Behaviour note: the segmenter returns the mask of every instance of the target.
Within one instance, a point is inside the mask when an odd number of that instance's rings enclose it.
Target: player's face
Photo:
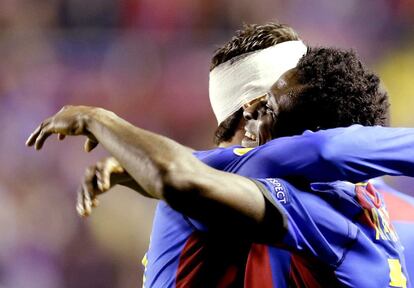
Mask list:
[[[297,76],[296,69],[291,69],[282,75],[271,88],[271,91],[264,96],[257,99],[244,106],[244,118],[246,119],[245,134],[242,142],[242,146],[247,147],[255,147],[263,144],[280,135],[282,130],[288,130],[288,127],[283,127],[289,123],[280,123],[281,121],[277,117],[282,113],[287,113],[294,102],[294,97],[298,92],[304,88],[304,85],[299,83]]]
[[[242,146],[247,147],[255,147],[261,144],[265,143],[271,139],[271,126],[274,121],[274,116],[271,110],[267,105],[270,94],[265,95],[252,101],[244,106],[244,111],[243,115],[246,122],[244,128],[244,136],[241,142]]]

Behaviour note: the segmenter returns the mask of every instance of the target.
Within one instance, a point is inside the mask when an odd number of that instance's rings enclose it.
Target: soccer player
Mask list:
[[[299,40],[298,36],[291,28],[284,25],[272,24],[262,25],[248,25],[242,30],[237,32],[234,38],[217,51],[212,60],[212,69],[230,60],[258,50],[267,48],[281,42],[291,40]],[[80,193],[80,211],[90,212],[91,206],[84,203],[91,203],[83,200],[97,195],[108,189],[119,181],[123,184],[132,188],[136,188],[136,183],[126,174],[116,174],[112,177],[117,179],[108,180],[111,173],[123,171],[122,167],[118,166],[114,159],[105,159],[98,164],[87,169],[85,176],[84,191],[90,191],[90,193]],[[391,215],[397,216],[392,219],[405,247],[405,254],[408,255],[407,259],[414,259],[414,249],[412,249],[413,237],[410,227],[414,219],[412,209],[414,205],[411,197],[402,194],[389,187],[384,183],[375,180],[376,187],[380,189],[387,202],[391,205]],[[224,147],[233,144],[239,144],[244,134],[242,114],[240,99],[236,99],[240,104],[237,111],[221,122],[215,134],[215,141],[219,146]],[[414,278],[414,265],[408,260],[408,271]],[[235,82],[240,83],[237,72],[228,82]],[[290,144],[281,147],[288,153],[288,147],[297,147]],[[279,175],[281,169],[274,168],[275,172],[274,176]],[[364,123],[355,118],[350,118],[357,123]],[[239,96],[237,87],[232,94]],[[356,111],[356,118],[362,111]],[[341,152],[338,146],[338,156]],[[304,165],[302,161],[296,164]],[[337,163],[339,166],[347,163]],[[350,103],[343,103],[344,107]],[[371,153],[365,155],[367,159]],[[345,157],[341,159],[351,161]],[[358,163],[358,167],[361,167],[362,163]],[[365,145],[372,146],[370,142]],[[301,154],[305,159],[307,155]],[[336,142],[341,145],[341,140]],[[362,150],[358,150],[367,153],[368,151]],[[330,111],[336,111],[335,107]],[[94,189],[92,183],[96,184]],[[225,94],[222,98],[227,98]],[[358,108],[360,106],[356,105],[354,107]],[[310,147],[314,147],[309,142]],[[369,126],[373,123],[367,123]]]
[[[388,204],[391,216],[391,220],[397,231],[405,248],[404,253],[406,255],[408,272],[410,278],[414,278],[414,244],[414,231],[413,227],[414,219],[414,200],[413,198],[398,191],[389,186],[380,179],[375,179],[375,185],[380,191]],[[271,43],[272,36],[277,35],[277,31],[271,28],[272,24],[262,26],[260,25],[255,25],[245,28],[244,31],[239,32],[227,43],[217,51],[212,60],[213,67],[230,60],[242,54],[252,52],[253,49],[264,49],[277,43]],[[239,136],[244,134],[243,125],[239,124],[241,112],[239,111],[220,124],[215,134],[215,142],[223,147],[228,143],[239,144],[241,139]],[[229,79],[229,81],[237,80],[237,73],[233,79]],[[336,106],[331,111],[336,111]],[[293,35],[289,31],[288,34]]]
[[[388,222],[386,211],[379,195],[371,185],[355,187],[349,184],[313,184],[314,193],[304,192],[281,180],[275,179],[260,180],[253,182],[245,178],[216,171],[195,160],[185,148],[170,140],[132,126],[108,111],[87,107],[67,107],[54,116],[44,121],[27,141],[39,150],[48,136],[53,133],[65,135],[87,135],[89,139],[86,146],[87,150],[91,147],[89,143],[101,142],[106,149],[119,160],[121,164],[141,186],[144,191],[153,197],[166,200],[171,206],[188,215],[199,219],[230,237],[233,233],[240,239],[277,245],[283,245],[295,253],[295,268],[300,270],[293,279],[295,285],[302,285],[304,280],[321,285],[349,285],[355,287],[404,287],[405,282],[401,251],[394,233]],[[333,86],[319,87],[317,81],[308,86],[299,87],[303,80],[313,76],[307,74],[309,66],[300,64],[293,78],[286,76],[272,89],[274,95],[265,100],[266,106],[256,105],[257,116],[250,119],[261,123],[292,106],[277,105],[283,110],[275,112],[274,101],[283,100],[286,91],[292,100],[298,100],[295,96],[306,97],[310,91],[328,92]],[[316,60],[342,60],[342,64],[357,64],[351,68],[358,68],[358,62],[352,63],[352,54],[340,53],[327,49],[315,49],[308,55],[315,57],[314,52],[321,57]],[[195,235],[194,243],[188,251],[187,260],[195,260],[206,252]],[[246,154],[244,159],[237,162],[248,164],[247,160],[271,145],[265,145]],[[388,137],[413,137],[408,129],[395,130]],[[354,74],[371,82],[378,84],[373,74]],[[187,275],[205,267],[191,266],[183,266]],[[374,279],[364,277],[363,273],[375,273],[379,268],[382,272]],[[324,114],[313,122],[326,129]],[[357,273],[355,266],[356,259],[364,263],[362,273]],[[327,66],[315,61],[317,67],[325,70]],[[357,216],[367,223],[353,223]],[[289,224],[286,232],[283,224],[286,217]],[[337,121],[345,121],[340,114],[335,115]],[[345,132],[340,129],[331,136],[340,135]],[[360,92],[354,87],[348,87],[349,91]],[[258,135],[266,135],[262,126]],[[346,65],[337,65],[340,72]],[[370,128],[376,130],[369,133],[375,134],[379,128]],[[204,277],[204,281],[217,280]],[[276,128],[274,119],[270,126]],[[197,225],[194,221],[187,220],[192,225]],[[263,136],[263,142],[271,139]],[[236,170],[244,165],[233,166]],[[306,55],[301,61],[306,64]],[[378,266],[369,266],[374,261]],[[207,241],[218,240],[207,237]],[[323,135],[324,131],[313,134]],[[368,93],[371,87],[366,85]],[[205,265],[219,263],[203,263]],[[355,278],[350,278],[352,272]],[[183,286],[189,283],[181,282]],[[369,258],[366,253],[371,253]]]

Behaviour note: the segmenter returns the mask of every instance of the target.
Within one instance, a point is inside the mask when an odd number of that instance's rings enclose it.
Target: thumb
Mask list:
[[[92,151],[99,143],[96,139],[92,139],[88,137],[86,141],[85,140],[84,149],[87,153],[88,152]]]

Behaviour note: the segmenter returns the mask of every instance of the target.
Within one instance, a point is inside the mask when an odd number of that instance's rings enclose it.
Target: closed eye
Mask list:
[[[268,103],[265,104],[266,109],[272,109]]]
[[[266,110],[266,114],[270,114],[274,122],[275,120],[276,122],[277,116],[277,115],[273,109],[274,108],[272,108],[268,105],[265,106]]]
[[[268,104],[265,105],[266,111],[267,113],[271,113],[269,112],[273,113],[274,112],[272,107]]]

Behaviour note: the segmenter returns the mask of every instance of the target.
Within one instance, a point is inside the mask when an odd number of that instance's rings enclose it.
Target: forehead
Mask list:
[[[270,90],[270,96],[268,102],[273,106],[277,106],[279,110],[286,110],[294,104],[294,99],[305,91],[308,85],[300,83],[298,75],[298,71],[295,67],[282,75],[272,86]]]
[[[280,90],[287,89],[298,84],[299,84],[298,78],[297,75],[297,69],[295,68],[289,70],[280,76],[272,86],[271,89],[272,91],[276,90]]]

